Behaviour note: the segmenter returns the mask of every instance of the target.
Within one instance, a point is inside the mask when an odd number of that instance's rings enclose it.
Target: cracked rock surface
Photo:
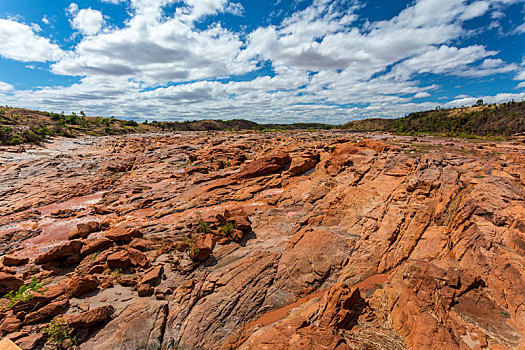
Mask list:
[[[190,132],[55,140],[42,148],[34,148],[23,154],[0,153],[0,287],[4,294],[31,285],[30,298],[0,300],[0,332],[23,349],[340,349],[525,349],[525,141],[517,137],[504,141],[396,136],[382,133],[364,134],[336,131],[269,133]],[[60,338],[50,336],[49,325],[65,330]]]

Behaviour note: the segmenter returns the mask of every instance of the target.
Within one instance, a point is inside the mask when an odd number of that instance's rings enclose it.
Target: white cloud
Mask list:
[[[44,15],[41,20],[44,24],[49,25],[50,23],[49,18],[48,20],[47,16]]]
[[[101,31],[104,23],[104,18],[101,12],[90,8],[78,10],[78,7],[74,6],[72,10],[70,7],[70,13],[74,16],[71,22],[72,28],[79,30],[82,34],[87,35],[95,35]]]
[[[517,88],[525,88],[525,81],[523,82],[522,82],[519,84],[518,84]]]
[[[514,79],[517,80],[525,80],[525,70],[522,71],[516,75]]]
[[[430,96],[439,86],[420,80],[421,75],[481,77],[497,74],[515,74],[519,69],[518,65],[498,59],[498,52],[481,45],[464,45],[462,38],[475,33],[464,28],[465,21],[487,14],[500,18],[495,13],[515,0],[480,0],[472,2],[461,0],[416,0],[394,18],[370,23],[359,16],[360,0],[314,0],[310,6],[287,17],[280,24],[260,27],[245,35],[222,27],[214,16],[221,13],[243,14],[242,4],[227,0],[128,0],[130,18],[120,27],[104,27],[104,17],[99,11],[78,8],[73,2],[68,9],[74,27],[85,34],[76,46],[51,67],[53,73],[81,77],[80,82],[68,87],[48,87],[31,91],[15,91],[2,97],[8,102],[52,110],[83,110],[93,115],[138,116],[154,116],[157,120],[173,118],[187,119],[240,117],[265,122],[315,121],[337,123],[363,117],[398,116],[414,111],[434,108],[442,103],[416,101]],[[225,81],[221,79],[251,72],[255,77],[244,81]],[[272,68],[272,76],[259,76],[254,72],[262,66]],[[458,96],[451,104],[471,104],[472,96]],[[79,19],[82,11],[93,11],[91,21]],[[491,98],[495,100],[519,95],[500,94]],[[211,24],[203,29],[200,25],[206,19]],[[117,0],[103,0],[112,3],[125,2]]]
[[[0,81],[0,93],[3,92],[8,92],[14,89],[14,87],[10,84],[3,82]]]
[[[101,0],[101,1],[106,3],[115,4],[115,5],[123,2],[125,2],[128,0]]]
[[[62,50],[55,44],[51,43],[49,39],[38,36],[33,29],[29,26],[10,19],[0,19],[0,54],[2,57],[24,62],[29,62],[34,61],[38,62],[55,61],[59,60],[63,55]]]

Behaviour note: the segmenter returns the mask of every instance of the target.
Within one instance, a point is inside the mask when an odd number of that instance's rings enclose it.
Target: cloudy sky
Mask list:
[[[300,122],[309,121],[336,123],[369,117],[399,117],[409,112],[444,107],[470,105],[480,98],[489,103],[525,99],[525,0],[418,0],[414,1],[382,0],[102,0],[84,1],[0,0],[0,104],[66,113],[84,111],[89,115],[114,116],[138,120],[178,120],[243,118],[263,122]]]

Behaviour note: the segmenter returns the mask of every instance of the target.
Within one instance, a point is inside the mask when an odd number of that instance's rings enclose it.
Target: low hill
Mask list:
[[[234,130],[275,131],[321,129],[341,129],[359,132],[381,131],[405,134],[427,133],[454,136],[493,136],[497,135],[506,136],[525,133],[525,102],[512,102],[500,104],[484,105],[480,103],[471,107],[432,110],[412,113],[404,117],[396,119],[373,118],[354,121],[341,125],[330,125],[318,123],[274,124],[259,124],[248,120],[236,119],[227,121],[217,120],[209,120],[174,122],[150,122],[138,123],[134,121],[111,118],[95,117],[74,114],[69,115],[6,107],[0,107],[0,145],[15,145],[25,143],[41,143],[49,136],[58,136],[75,137],[79,135],[92,135],[96,136],[169,131],[221,131]]]
[[[512,101],[500,104],[485,105],[481,104],[475,106],[446,109],[437,109],[428,111],[412,113],[404,117],[396,119],[367,119],[350,122],[341,126],[344,129],[356,131],[384,131],[402,134],[428,133],[433,134],[440,134],[452,136],[467,136],[471,135],[488,136],[500,135],[506,136],[525,133],[525,102],[516,102]]]

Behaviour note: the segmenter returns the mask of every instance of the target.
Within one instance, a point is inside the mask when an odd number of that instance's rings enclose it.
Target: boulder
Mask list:
[[[130,258],[131,264],[136,267],[147,268],[151,267],[148,259],[146,255],[140,251],[132,248],[129,248],[127,251]]]
[[[14,275],[3,272],[0,272],[0,295],[3,295],[10,292],[11,291],[15,291],[19,289],[24,283],[24,281],[20,278]]]
[[[108,230],[105,234],[106,238],[116,242],[127,243],[131,242],[134,238],[142,238],[143,235],[142,235],[141,231],[135,228],[113,228],[115,229]]]
[[[131,266],[132,265],[131,260],[129,253],[125,250],[120,250],[114,253],[113,253],[107,257],[106,261],[109,268],[113,270],[114,269],[125,269]]]
[[[155,244],[151,241],[145,239],[139,238],[135,238],[131,241],[130,246],[130,247],[138,250],[143,252],[153,247],[154,245]]]
[[[191,246],[190,251],[190,257],[195,261],[205,261],[211,254],[213,250],[214,246],[214,242],[213,235],[207,234],[208,235],[198,237],[195,243]]]
[[[96,325],[108,322],[109,321],[114,310],[113,306],[109,305],[110,306],[104,306],[93,309],[79,314],[65,317],[65,322],[73,329],[83,329],[92,327]]]
[[[91,233],[99,231],[105,226],[107,226],[107,224],[105,223],[101,223],[97,221],[89,221],[91,222],[81,223],[77,224],[76,228],[69,233],[68,239],[72,240],[70,239],[84,238],[86,237]]]
[[[18,347],[22,350],[30,350],[35,349],[38,344],[43,340],[44,336],[43,334],[38,333],[34,333],[24,337],[23,337],[19,339],[15,342]]]
[[[100,237],[102,238],[98,238],[85,241],[80,253],[82,257],[85,257],[91,254],[104,249],[107,248],[113,244],[113,241],[104,237]]]
[[[290,166],[286,173],[290,176],[295,176],[304,173],[309,170],[313,169],[319,161],[320,157],[318,152],[306,152],[302,154],[293,158],[291,162]]]
[[[44,321],[62,313],[69,305],[69,299],[62,299],[64,300],[56,301],[46,305],[39,309],[26,315],[23,324],[28,324],[26,325],[40,323]]]
[[[234,177],[241,179],[252,178],[274,173],[280,170],[292,160],[288,153],[281,152],[257,159],[251,163],[246,165],[241,172]]]
[[[5,255],[2,261],[5,266],[21,266],[27,264],[27,263],[29,260],[29,258],[25,257],[21,257],[13,255]]]
[[[54,247],[45,252],[39,256],[35,260],[35,264],[42,265],[51,262],[58,262],[65,261],[69,257],[80,254],[81,249],[83,245],[82,241],[78,240],[73,240],[61,244]]]
[[[163,267],[162,265],[158,265],[153,267],[146,271],[143,277],[142,278],[141,283],[145,284],[154,285],[158,284],[163,272]]]
[[[21,323],[20,319],[13,314],[11,313],[12,314],[8,314],[8,316],[4,318],[0,326],[0,332],[3,334],[16,332],[20,327]]]
[[[65,294],[75,297],[79,297],[95,290],[98,288],[99,283],[97,278],[93,276],[74,276],[69,282],[66,288]]]

